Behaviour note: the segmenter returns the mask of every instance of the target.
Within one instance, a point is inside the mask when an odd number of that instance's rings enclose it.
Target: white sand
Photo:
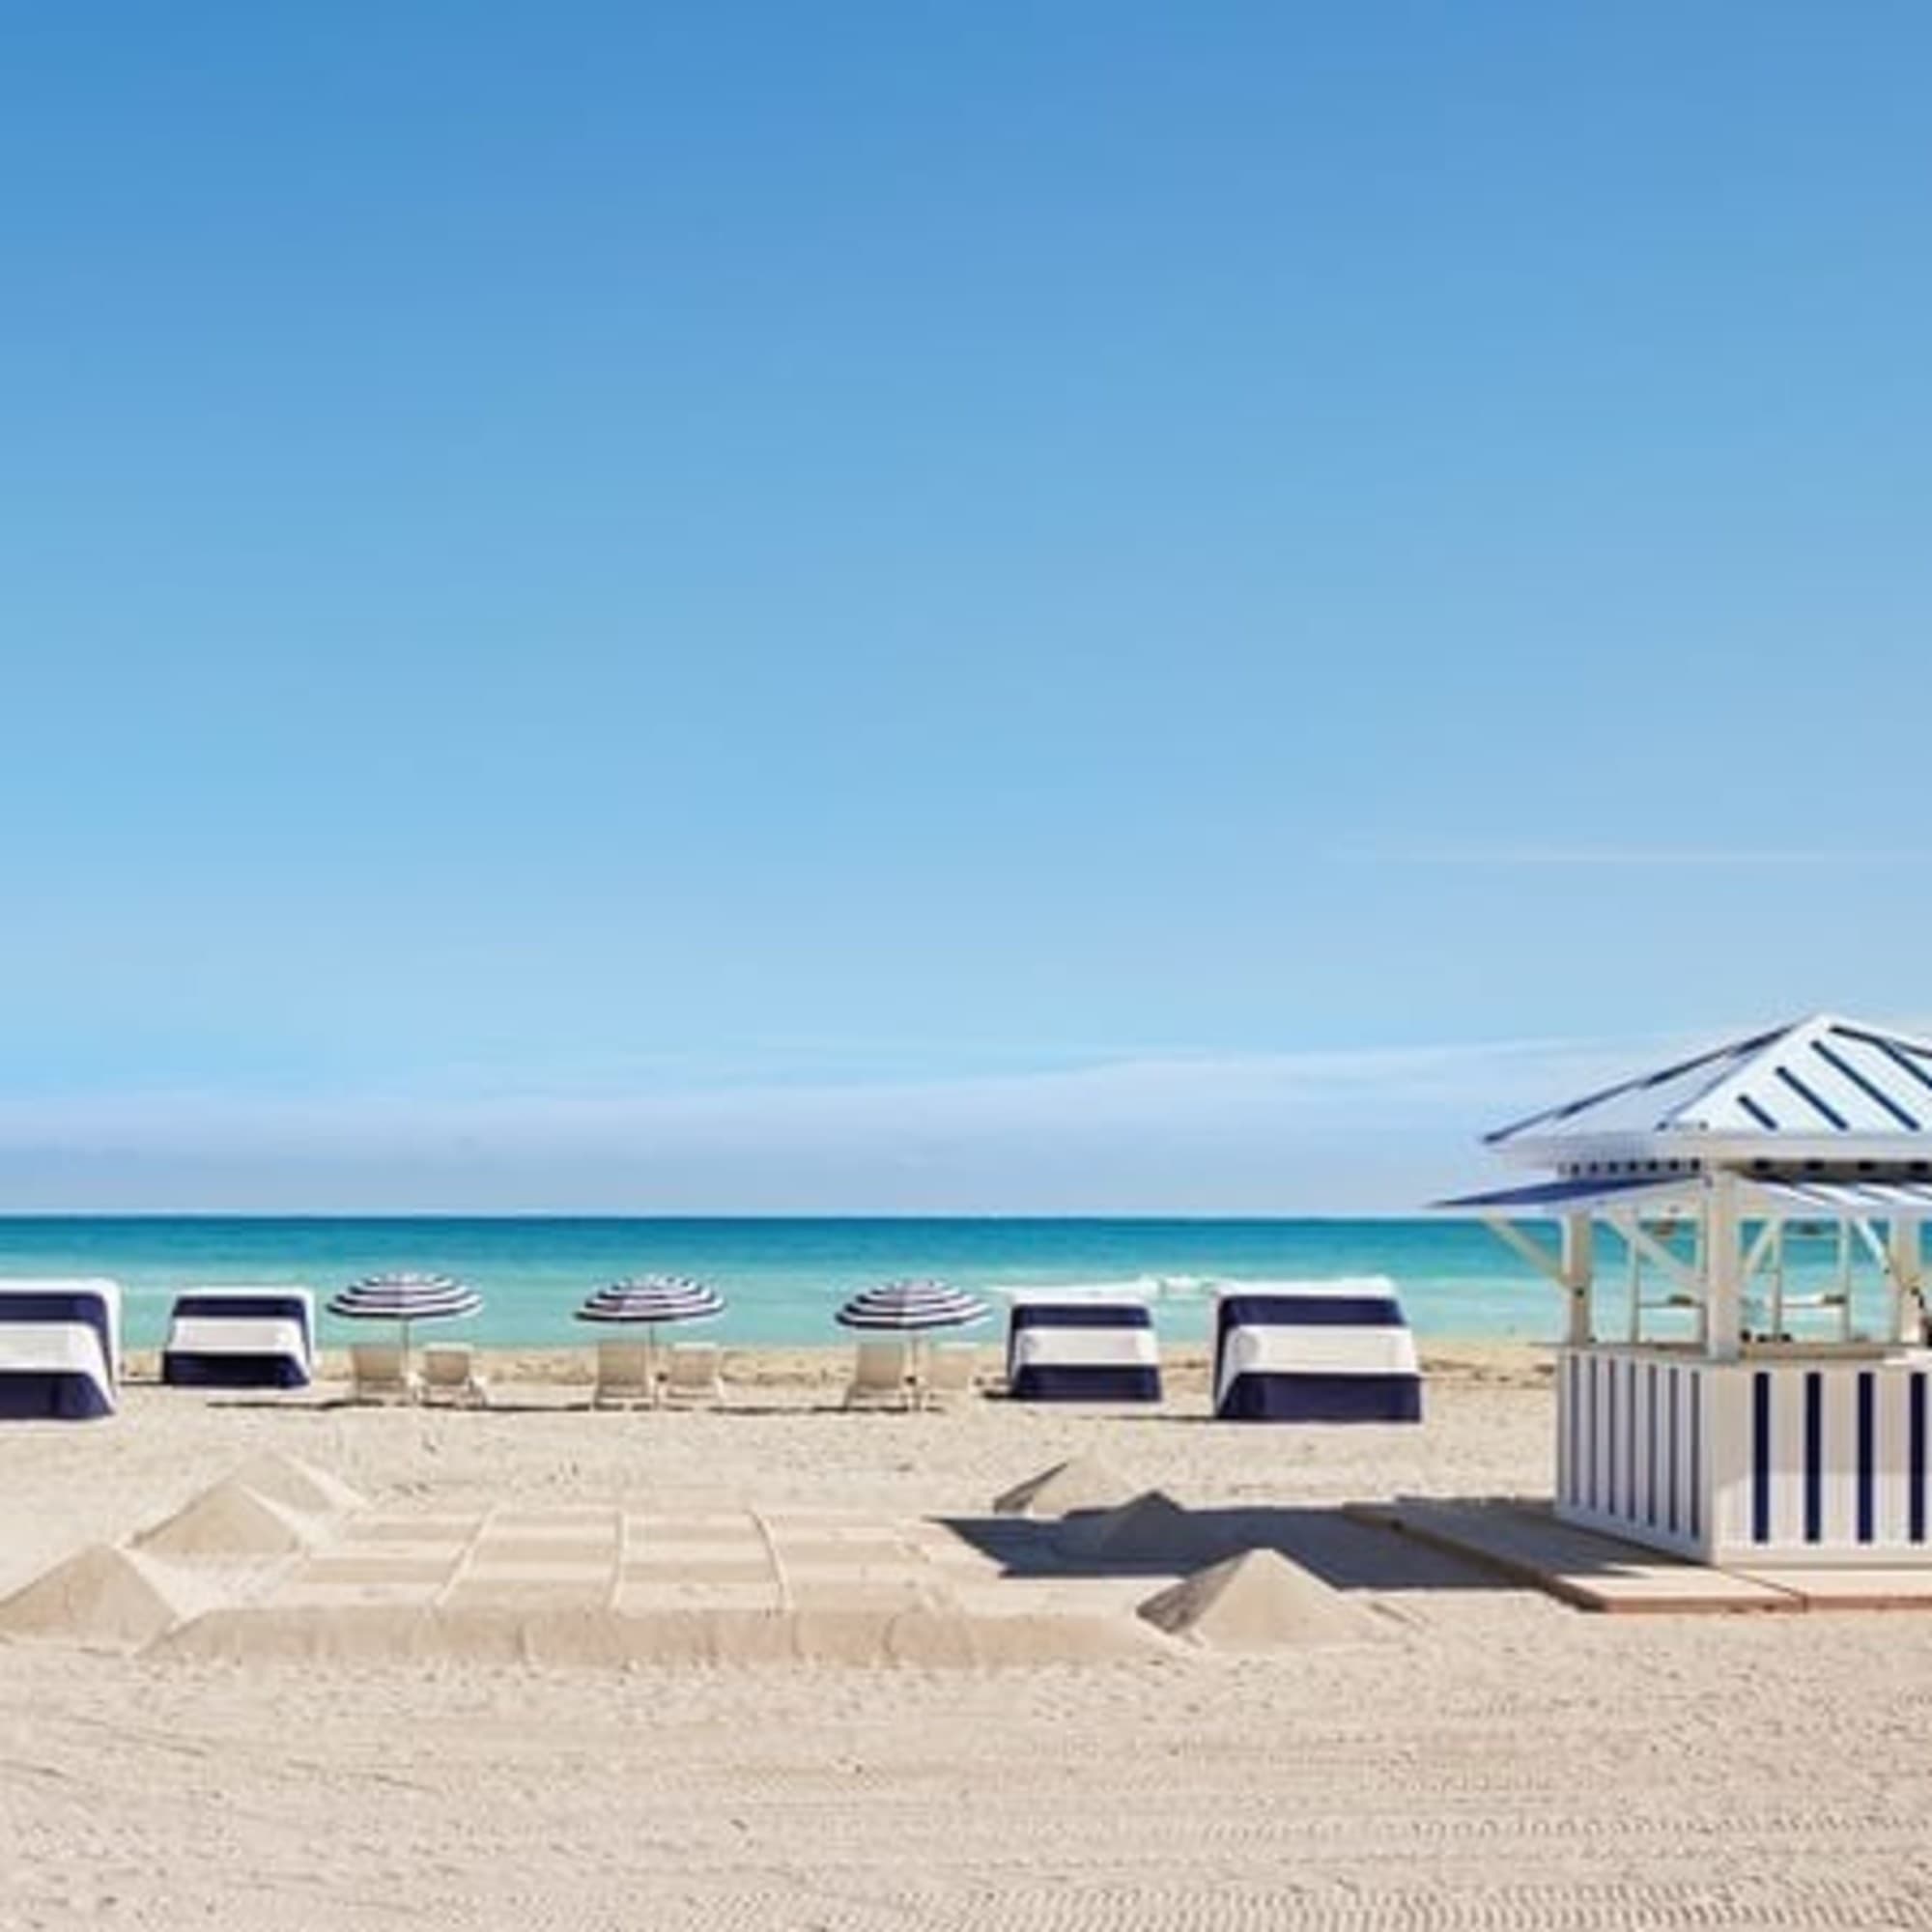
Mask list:
[[[1335,1518],[1329,1504],[1406,1492],[1472,1495],[1548,1487],[1549,1394],[1522,1364],[1492,1350],[1459,1350],[1420,1430],[1268,1430],[1202,1422],[1198,1386],[1163,1413],[1094,1413],[975,1403],[940,1415],[836,1413],[839,1363],[761,1361],[738,1413],[589,1414],[562,1380],[520,1384],[511,1362],[489,1365],[499,1399],[531,1406],[471,1414],[252,1404],[139,1387],[115,1423],[0,1432],[0,1592],[96,1543],[119,1544],[265,1453],[291,1455],[354,1486],[377,1512],[289,1565],[338,1559],[376,1520],[433,1543],[440,1523],[489,1520],[508,1577],[514,1542],[575,1541],[598,1514],[643,1506],[671,1523],[776,1521],[781,1537],[818,1513],[849,1511],[854,1534],[949,1513],[993,1524],[978,1560],[1031,1564],[1055,1525],[989,1516],[992,1498],[1054,1463],[1087,1455],[1177,1500],[1219,1541],[1275,1543],[1347,1597],[1383,1609],[1377,1640],[1233,1653],[1158,1635],[1117,1662],[964,1665],[913,1612],[893,1667],[557,1661],[503,1643],[487,1611],[415,1656],[264,1656],[261,1644],[170,1643],[137,1656],[0,1640],[0,1927],[364,1926],[966,1928],[1845,1926],[1932,1924],[1932,1615],[1592,1619]],[[1170,1580],[1141,1573],[1078,1587],[1116,1591],[1122,1618]]]

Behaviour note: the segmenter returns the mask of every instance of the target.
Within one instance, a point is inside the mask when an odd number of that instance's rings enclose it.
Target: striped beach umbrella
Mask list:
[[[892,1281],[865,1291],[848,1300],[836,1314],[838,1324],[857,1329],[915,1332],[966,1325],[983,1320],[988,1312],[983,1303],[943,1282],[926,1279]]]
[[[724,1302],[710,1286],[685,1277],[654,1275],[616,1281],[592,1293],[576,1312],[577,1320],[596,1322],[658,1324],[714,1318],[724,1311]]]
[[[474,1290],[449,1276],[435,1273],[396,1272],[371,1275],[340,1291],[327,1304],[328,1313],[350,1320],[393,1321],[399,1324],[406,1368],[412,1322],[469,1317],[481,1311],[482,1298]]]
[[[654,1390],[656,1332],[659,1324],[713,1319],[725,1311],[722,1297],[706,1284],[682,1276],[655,1275],[618,1280],[592,1293],[575,1313],[578,1320],[596,1323],[642,1325],[645,1329],[646,1374]]]

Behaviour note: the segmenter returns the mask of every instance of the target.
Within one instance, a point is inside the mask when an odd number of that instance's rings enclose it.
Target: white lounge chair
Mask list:
[[[596,1352],[596,1378],[592,1397],[593,1406],[630,1406],[651,1405],[656,1399],[650,1350],[640,1342],[599,1342]]]
[[[466,1344],[430,1345],[423,1350],[423,1378],[421,1398],[425,1403],[475,1406],[488,1406],[488,1387],[476,1373],[471,1349]]]
[[[722,1403],[724,1396],[717,1343],[688,1343],[671,1345],[667,1353],[667,1368],[662,1393],[667,1404],[692,1406]]]
[[[403,1350],[395,1344],[350,1344],[351,1400],[360,1403],[412,1402],[416,1400],[422,1383],[414,1371],[406,1369]]]
[[[844,1406],[885,1406],[911,1407],[915,1398],[910,1344],[903,1339],[860,1341],[856,1347],[853,1378],[845,1394]]]
[[[919,1384],[919,1394],[923,1406],[942,1406],[956,1398],[970,1396],[976,1388],[979,1354],[977,1347],[970,1343],[941,1344],[931,1350]]]

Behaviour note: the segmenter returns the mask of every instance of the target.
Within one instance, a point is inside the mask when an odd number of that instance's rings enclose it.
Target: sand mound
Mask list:
[[[262,1452],[230,1472],[228,1479],[291,1511],[312,1515],[336,1515],[365,1506],[366,1498],[329,1472],[278,1452]]]
[[[633,1614],[589,1609],[506,1610],[356,1606],[326,1609],[221,1608],[181,1626],[159,1647],[172,1654],[235,1662],[268,1660],[367,1664],[434,1662],[598,1669],[636,1663],[747,1668],[799,1663],[855,1667],[1017,1667],[1145,1658],[1159,1641],[1131,1620],[1118,1617],[1030,1614],[977,1616],[949,1610],[850,1611],[690,1609]]]
[[[1139,1605],[1139,1616],[1162,1631],[1212,1649],[1254,1650],[1284,1646],[1359,1641],[1378,1634],[1374,1613],[1271,1548],[1247,1550],[1198,1572]]]
[[[1056,1552],[1069,1559],[1161,1568],[1185,1568],[1202,1561],[1207,1553],[1203,1533],[1187,1512],[1165,1492],[1149,1490],[1116,1508],[1076,1512],[1064,1518],[1052,1541]]]
[[[190,1584],[152,1559],[107,1545],[88,1546],[0,1603],[0,1633],[88,1644],[143,1645],[157,1638],[201,1607],[202,1599]]]
[[[231,1477],[200,1494],[164,1521],[143,1532],[134,1542],[143,1549],[177,1558],[234,1558],[274,1556],[305,1548],[316,1540],[317,1531],[311,1520]]]
[[[1098,1458],[1081,1456],[1054,1465],[997,1496],[992,1505],[995,1514],[1043,1519],[1060,1518],[1071,1512],[1110,1509],[1129,1501],[1137,1492],[1134,1485]]]

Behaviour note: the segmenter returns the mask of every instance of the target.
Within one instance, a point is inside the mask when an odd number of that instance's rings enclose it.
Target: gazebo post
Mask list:
[[[1888,1260],[1892,1294],[1892,1340],[1900,1345],[1918,1346],[1924,1341],[1925,1316],[1923,1297],[1923,1255],[1920,1220],[1908,1214],[1894,1214],[1889,1228]]]
[[[1735,1174],[1720,1170],[1706,1174],[1704,1193],[1704,1259],[1707,1321],[1705,1344],[1708,1359],[1733,1363],[1742,1357],[1743,1303],[1742,1229]]]
[[[1567,1340],[1571,1346],[1585,1346],[1592,1340],[1592,1292],[1595,1268],[1594,1221],[1588,1212],[1564,1214],[1561,1225],[1561,1284],[1568,1297]]]

